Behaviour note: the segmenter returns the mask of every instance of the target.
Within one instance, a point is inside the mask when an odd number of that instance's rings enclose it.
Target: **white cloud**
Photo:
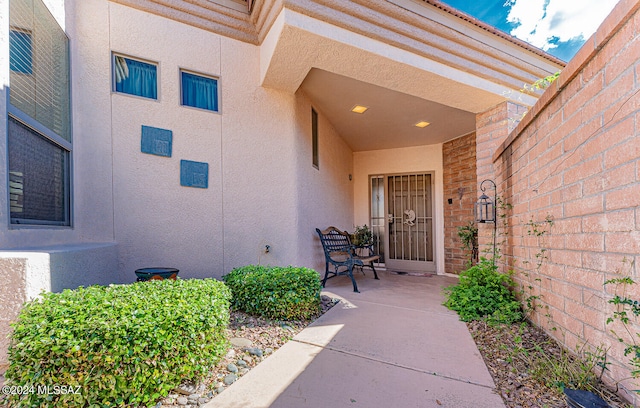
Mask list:
[[[506,20],[519,25],[511,31],[511,34],[540,48],[547,50],[556,46],[553,42],[554,37],[558,41],[563,42],[578,38],[582,36],[585,40],[592,35],[619,0],[508,0],[505,5],[512,6]]]

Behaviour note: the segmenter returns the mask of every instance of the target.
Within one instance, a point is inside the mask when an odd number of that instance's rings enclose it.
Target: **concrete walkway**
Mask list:
[[[380,280],[374,280],[370,271],[365,277],[360,272],[356,277],[361,293],[353,293],[350,280],[346,277],[337,277],[328,281],[324,294],[342,299],[339,303],[205,406],[232,408],[253,408],[264,407],[283,408],[350,407],[355,408],[424,407],[504,407],[501,398],[492,391],[494,384],[465,324],[459,321],[457,315],[443,307],[442,288],[457,282],[455,278],[438,276],[426,277],[380,273]]]

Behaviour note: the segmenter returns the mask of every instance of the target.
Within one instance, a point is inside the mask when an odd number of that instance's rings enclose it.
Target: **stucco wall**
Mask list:
[[[120,245],[120,280],[127,281],[134,277],[133,270],[146,266],[163,265],[180,268],[182,277],[222,276],[234,267],[249,263],[289,264],[296,256],[297,221],[295,159],[296,119],[297,97],[258,86],[260,57],[258,47],[115,4],[107,4],[108,14],[103,14],[103,24],[109,21],[110,50],[159,63],[159,97],[157,102],[111,92],[113,153],[115,236]],[[219,77],[220,97],[220,114],[179,106],[179,68],[187,69]],[[162,157],[140,153],[141,125],[171,130],[173,134],[173,157]],[[180,159],[209,163],[209,182],[207,190],[180,186]],[[107,51],[102,49],[98,67],[100,89],[93,91],[110,94],[110,60]],[[83,15],[97,15],[96,11],[83,3]],[[98,31],[86,32],[88,38],[98,37]],[[272,248],[268,254],[264,253],[265,244]],[[97,6],[104,7],[106,3],[101,1]]]
[[[444,248],[443,190],[443,171],[442,144],[415,147],[385,150],[354,152],[354,172],[353,176],[354,192],[354,221],[355,225],[370,224],[370,215],[369,176],[374,175],[419,172],[434,172],[434,182],[435,254],[436,271],[440,274],[444,272]]]
[[[0,258],[0,270],[2,270],[2,278],[4,283],[0,292],[0,304],[2,304],[2,312],[0,315],[0,373],[4,373],[8,364],[7,349],[8,351],[9,341],[7,335],[11,330],[10,324],[15,320],[26,298],[26,277],[24,272],[26,267],[26,259],[13,258],[6,259]]]
[[[499,192],[514,208],[507,213],[508,233],[504,250],[506,263],[517,271],[516,277],[527,288],[524,296],[539,296],[540,305],[532,318],[571,351],[586,343],[591,347],[603,346],[607,353],[608,370],[603,374],[606,380],[617,383],[626,397],[638,404],[638,380],[630,379],[630,356],[624,356],[624,346],[610,330],[614,330],[629,342],[636,342],[640,325],[632,319],[629,335],[619,324],[607,324],[607,320],[617,309],[609,303],[615,293],[615,285],[604,285],[606,280],[625,276],[640,282],[638,267],[640,248],[640,159],[639,92],[640,18],[638,2],[622,0],[540,100],[491,157]],[[640,284],[636,284],[626,292],[634,300],[640,299]],[[477,156],[487,158],[487,150]],[[553,220],[552,227],[546,220]]]
[[[54,245],[73,245],[83,242],[113,242],[113,219],[111,169],[111,146],[108,115],[109,109],[108,98],[100,98],[93,81],[98,80],[92,71],[96,67],[87,54],[100,53],[99,48],[108,49],[108,39],[105,35],[98,36],[90,49],[79,47],[87,38],[80,37],[82,26],[90,26],[102,33],[106,32],[93,15],[89,15],[87,19],[80,19],[75,12],[74,3],[66,1],[66,14],[63,0],[49,0],[44,3],[49,7],[57,21],[66,28],[70,43],[71,72],[73,148],[71,155],[72,163],[72,227],[42,227],[9,226],[8,212],[0,210],[0,248],[11,249],[42,247]],[[6,197],[6,172],[0,172],[0,195]],[[2,59],[2,75],[6,75],[5,83],[8,83],[9,59]],[[6,133],[6,118],[4,114],[0,121],[1,135]],[[2,55],[8,55],[8,40],[4,43],[0,36],[0,47],[6,47]],[[6,151],[6,137],[1,137],[0,142],[0,151]],[[0,159],[0,165],[6,169],[4,153]],[[67,15],[74,24],[66,24]],[[0,99],[0,105],[4,104],[4,93]],[[3,2],[1,7],[8,7],[8,2]],[[2,35],[9,31],[2,30]],[[87,5],[94,1],[88,0]],[[1,13],[3,17],[8,14]]]
[[[311,103],[302,91],[297,92],[297,121],[298,125],[296,143],[297,158],[296,169],[296,180],[298,187],[297,201],[298,205],[297,234],[297,264],[313,268],[320,272],[324,271],[325,263],[321,243],[314,228],[323,229],[332,225],[344,230],[353,231],[353,212],[354,198],[353,181],[348,178],[353,172],[353,153],[321,111],[317,110],[318,116],[318,145],[319,165],[317,169],[312,165]]]

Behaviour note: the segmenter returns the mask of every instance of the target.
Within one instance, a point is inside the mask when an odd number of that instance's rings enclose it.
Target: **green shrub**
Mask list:
[[[478,264],[461,273],[458,285],[445,288],[447,299],[444,305],[450,309],[458,312],[461,320],[467,321],[486,319],[491,323],[512,323],[523,319],[521,308],[510,288],[516,285],[510,275],[498,273],[496,265],[483,258]]]
[[[14,326],[9,352],[9,367],[6,373],[7,385],[34,387],[24,395],[11,397],[14,405],[28,407],[100,407],[152,405],[184,380],[197,380],[203,378],[228,347],[224,332],[229,322],[230,292],[223,283],[212,279],[151,281],[128,285],[95,286],[56,293],[44,293],[41,298],[25,304]],[[47,394],[42,386],[69,386],[80,394]]]
[[[232,306],[247,313],[273,319],[293,320],[302,319],[309,319],[320,312],[320,297],[321,285],[318,273],[311,269],[299,267],[274,267],[254,265],[233,269],[229,274],[224,276],[223,279],[232,292]]]

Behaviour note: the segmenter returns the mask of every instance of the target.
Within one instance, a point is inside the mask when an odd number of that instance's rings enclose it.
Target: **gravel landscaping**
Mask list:
[[[507,408],[545,407],[567,407],[565,396],[554,384],[571,376],[575,378],[586,378],[588,373],[582,369],[583,365],[570,353],[563,349],[542,330],[525,322],[510,325],[490,326],[482,322],[475,321],[467,324],[471,334],[496,384],[496,392],[500,394]],[[604,384],[595,375],[583,381],[588,384],[587,390],[594,393],[603,399],[613,408],[632,406],[622,401],[618,395]],[[561,369],[572,374],[556,375]],[[568,383],[566,388],[571,388]]]
[[[184,383],[154,407],[156,408],[194,408],[205,404],[219,394],[223,392],[237,380],[248,372],[276,350],[287,342],[313,321],[276,321],[253,316],[239,311],[232,311],[230,315],[230,322],[227,334],[231,343],[231,347],[224,358],[219,362],[209,375],[208,380],[199,385]],[[322,295],[322,314],[330,309],[338,300]]]

